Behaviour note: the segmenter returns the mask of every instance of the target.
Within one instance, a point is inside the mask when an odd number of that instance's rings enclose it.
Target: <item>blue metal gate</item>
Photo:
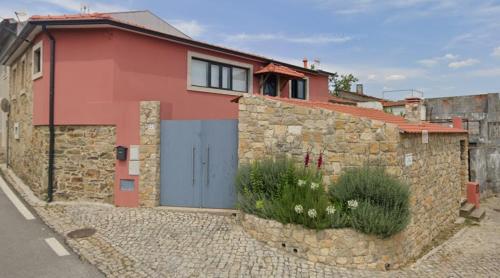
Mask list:
[[[161,205],[191,207],[218,208],[234,208],[236,200],[236,192],[234,183],[237,167],[237,157],[238,135],[237,120],[170,120],[161,122],[161,182],[160,201]]]

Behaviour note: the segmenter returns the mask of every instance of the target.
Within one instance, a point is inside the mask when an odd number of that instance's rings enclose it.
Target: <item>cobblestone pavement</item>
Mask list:
[[[249,237],[236,222],[234,217],[203,213],[175,212],[165,208],[143,209],[116,208],[107,206],[83,204],[40,206],[35,207],[41,217],[57,231],[64,234],[76,228],[91,227],[97,229],[97,233],[91,237],[83,239],[67,239],[68,244],[78,253],[110,277],[200,277],[333,277],[498,277],[500,273],[500,198],[490,198],[483,205],[487,210],[487,216],[479,226],[467,226],[448,241],[412,265],[402,270],[384,272],[355,270],[310,263],[278,249],[269,247]]]

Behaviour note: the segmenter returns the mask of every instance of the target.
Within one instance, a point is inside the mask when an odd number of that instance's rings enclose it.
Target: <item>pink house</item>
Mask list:
[[[103,167],[114,167],[112,188],[106,189],[113,198],[104,200],[120,206],[148,205],[141,200],[142,173],[137,173],[146,163],[141,157],[144,149],[141,137],[141,116],[141,103],[148,101],[159,104],[159,119],[161,123],[161,183],[161,191],[167,186],[181,187],[169,189],[181,199],[187,196],[189,200],[178,203],[162,199],[159,204],[187,206],[231,207],[231,204],[221,205],[208,199],[224,193],[216,189],[203,205],[204,192],[197,195],[196,177],[200,176],[205,184],[208,179],[223,176],[228,173],[208,173],[221,165],[204,158],[199,170],[194,158],[179,166],[181,161],[168,155],[181,148],[163,149],[167,141],[175,145],[179,138],[169,138],[170,134],[181,134],[184,127],[168,128],[170,124],[204,121],[234,121],[238,119],[238,106],[233,99],[245,94],[251,94],[319,101],[328,101],[328,72],[298,66],[194,40],[149,12],[125,12],[127,13],[84,14],[65,16],[32,16],[13,42],[0,57],[2,63],[11,67],[12,79],[10,123],[13,131],[9,139],[9,165],[27,181],[38,182],[26,169],[33,159],[33,153],[40,145],[47,149],[39,150],[44,166],[37,174],[40,181],[40,194],[45,193],[44,186],[49,187],[48,198],[73,199],[100,199],[98,189],[90,189],[88,184],[97,181],[107,184]],[[61,165],[62,155],[58,155],[59,141],[64,142],[62,127],[73,127],[71,132],[83,128],[113,126],[113,146],[125,146],[128,150],[127,158],[115,159],[114,148],[112,165],[99,166],[95,174],[81,173],[78,167],[88,167],[86,153],[91,152],[97,143],[85,140],[82,153],[76,159],[83,162],[77,167]],[[172,173],[163,180],[164,171],[183,171],[187,178],[173,177],[172,183],[181,183],[187,179],[194,190],[183,192],[184,184],[166,185]],[[49,126],[48,136],[39,141],[37,127]],[[197,151],[190,147],[178,157],[197,157]],[[208,154],[212,150],[208,146],[199,156],[216,155],[224,150]],[[226,132],[236,135],[227,125],[219,134]],[[82,183],[73,189],[65,183]],[[53,151],[55,162],[48,159]],[[221,156],[218,161],[222,163],[227,159]],[[170,170],[164,164],[175,165]],[[192,163],[192,171],[185,168]],[[100,156],[106,157],[107,148]],[[154,129],[151,124],[144,127]],[[140,166],[132,160],[140,161]],[[156,189],[152,194],[160,194]],[[51,136],[54,142],[51,148]]]

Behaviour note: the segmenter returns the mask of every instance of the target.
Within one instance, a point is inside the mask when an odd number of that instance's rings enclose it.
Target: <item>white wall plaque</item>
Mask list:
[[[129,161],[128,166],[129,164],[129,175],[134,176],[136,176],[140,174],[139,168],[140,164],[140,162],[138,161]]]
[[[428,131],[426,130],[422,130],[422,143],[424,144],[428,144],[429,140],[429,138]]]
[[[130,160],[132,161],[139,160],[139,146],[137,145],[130,145]]]
[[[412,153],[407,153],[409,154],[405,154],[405,166],[411,166],[413,163],[413,157]]]

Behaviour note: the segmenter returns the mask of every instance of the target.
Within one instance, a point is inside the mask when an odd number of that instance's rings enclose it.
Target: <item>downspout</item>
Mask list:
[[[45,26],[47,25],[43,25],[43,30],[48,37],[50,41],[50,68],[49,101],[49,139],[48,174],[47,202],[52,202],[53,198],[54,184],[53,186],[54,178],[54,167],[55,145],[55,133],[54,118],[55,82],[55,51],[56,43],[55,39]]]

